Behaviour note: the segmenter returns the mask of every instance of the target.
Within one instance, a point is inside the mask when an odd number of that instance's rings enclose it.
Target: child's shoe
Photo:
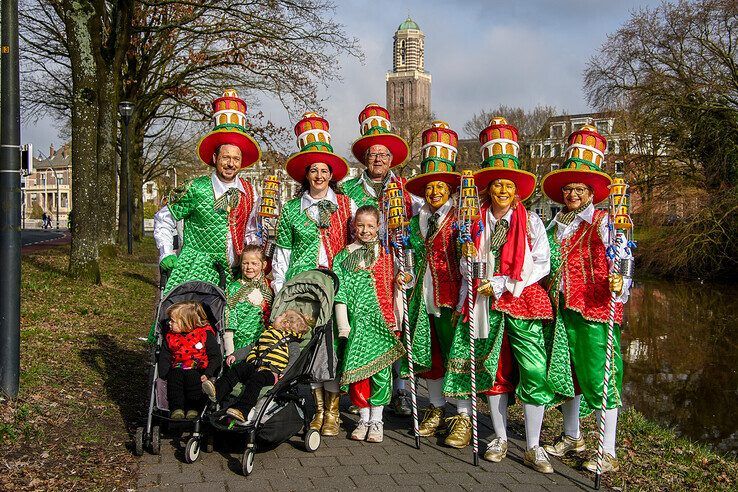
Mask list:
[[[362,420],[359,420],[357,426],[351,434],[350,439],[358,441],[364,441],[367,437],[369,430],[369,424]]]
[[[372,443],[381,443],[383,440],[383,422],[379,421],[373,421],[369,423],[369,428],[367,437],[365,441]]]
[[[240,424],[246,422],[246,419],[245,419],[243,414],[239,409],[231,407],[226,410],[226,414],[231,417],[235,420]]]
[[[186,417],[184,417],[188,420],[194,420],[198,418],[199,417],[199,413],[198,411],[193,409],[194,410],[188,410],[186,413]]]
[[[217,402],[216,393],[216,388],[214,384],[210,379],[206,379],[202,384],[202,389],[203,393],[207,395],[209,399],[213,402]]]
[[[184,410],[180,409],[177,409],[173,410],[170,416],[171,419],[176,420],[181,420],[185,418],[185,415]]]

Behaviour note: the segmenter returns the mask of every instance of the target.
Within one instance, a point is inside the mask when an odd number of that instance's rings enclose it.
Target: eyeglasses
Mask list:
[[[589,189],[585,187],[565,187],[561,189],[564,195],[575,193],[579,196],[584,196],[585,192],[589,192]]]
[[[369,153],[368,156],[369,159],[377,159],[384,160],[390,157],[390,154],[386,153]]]

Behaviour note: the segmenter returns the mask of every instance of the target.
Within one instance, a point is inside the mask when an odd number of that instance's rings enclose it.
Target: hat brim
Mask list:
[[[498,179],[506,179],[512,181],[516,186],[516,193],[520,198],[521,201],[527,200],[533,193],[535,189],[536,181],[535,175],[527,171],[515,169],[496,167],[491,167],[477,171],[474,175],[476,187],[480,190],[486,190],[490,183]]]
[[[570,169],[560,169],[549,173],[545,175],[542,181],[542,189],[544,194],[553,201],[561,204],[565,204],[563,196],[562,188],[571,183],[583,183],[589,186],[593,189],[593,203],[596,204],[606,200],[609,194],[609,186],[612,181],[611,177],[607,174],[602,172],[588,170]]]
[[[214,166],[213,157],[216,149],[221,145],[227,144],[238,146],[242,154],[241,169],[247,168],[260,160],[261,156],[261,149],[255,140],[247,134],[234,129],[223,129],[213,131],[204,136],[199,142],[197,146],[197,154],[202,162],[210,166]]]
[[[446,183],[450,188],[453,194],[461,181],[461,174],[456,172],[434,172],[432,173],[422,174],[409,179],[405,184],[405,188],[414,195],[424,197],[426,187],[430,182],[439,181]]]
[[[288,159],[285,167],[288,174],[296,181],[300,183],[305,179],[308,168],[313,164],[319,162],[325,163],[332,169],[333,179],[337,182],[343,179],[348,173],[348,165],[346,161],[338,155],[331,152],[315,150],[305,151],[294,154]]]
[[[359,162],[364,163],[364,155],[367,149],[374,145],[382,145],[388,148],[393,157],[390,167],[395,167],[405,162],[409,154],[409,147],[406,141],[398,135],[388,133],[384,134],[368,135],[360,138],[353,143],[352,148],[352,152],[354,156]]]

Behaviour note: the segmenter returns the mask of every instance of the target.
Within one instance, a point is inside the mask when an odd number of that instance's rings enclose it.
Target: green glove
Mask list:
[[[178,261],[178,255],[172,254],[163,258],[160,262],[160,266],[163,271],[171,272],[176,266]]]

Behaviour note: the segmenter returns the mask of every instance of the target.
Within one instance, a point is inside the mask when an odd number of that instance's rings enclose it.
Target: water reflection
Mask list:
[[[622,338],[622,348],[625,366],[624,391],[625,405],[634,407],[650,418],[676,428],[679,433],[710,443],[723,452],[738,453],[738,288],[734,286],[644,280],[636,283],[626,308],[626,317]]]

